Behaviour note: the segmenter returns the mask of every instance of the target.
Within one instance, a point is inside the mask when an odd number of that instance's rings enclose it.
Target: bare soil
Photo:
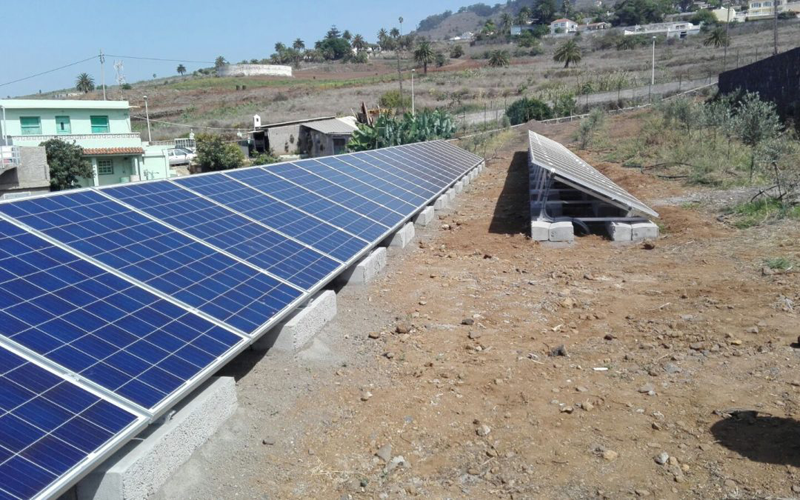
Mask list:
[[[157,493],[159,498],[531,498],[746,498],[793,497],[800,488],[800,424],[797,420],[800,384],[798,351],[792,346],[800,333],[800,274],[763,272],[764,259],[779,256],[800,259],[800,225],[791,222],[739,231],[716,221],[715,212],[659,204],[663,234],[651,250],[638,245],[618,246],[597,236],[579,238],[571,248],[548,248],[526,238],[526,140],[521,131],[458,200],[457,208],[421,232],[412,248],[390,252],[390,265],[382,278],[365,287],[346,287],[338,293],[339,315],[299,356],[247,353],[221,372],[237,378],[240,407],[232,419]],[[694,189],[601,162],[598,168],[646,202],[697,193]],[[609,120],[611,141],[635,132],[631,119],[621,116]],[[568,143],[575,124],[560,124],[540,131]],[[580,152],[591,162],[597,153]],[[655,461],[666,452],[664,465]]]

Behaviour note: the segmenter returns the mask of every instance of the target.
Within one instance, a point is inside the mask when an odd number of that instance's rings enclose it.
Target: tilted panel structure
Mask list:
[[[24,499],[57,495],[204,381],[208,377],[383,241],[482,162],[481,158],[442,141],[330,157],[102,188],[81,189],[0,203],[0,498]]]

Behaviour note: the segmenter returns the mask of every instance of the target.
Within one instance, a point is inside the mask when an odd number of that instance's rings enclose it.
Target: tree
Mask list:
[[[233,169],[241,167],[244,163],[245,159],[244,154],[237,144],[226,142],[221,135],[205,133],[201,133],[196,135],[197,156],[196,160],[199,167],[205,171],[216,171]]]
[[[717,26],[709,32],[703,42],[704,46],[712,46],[712,45],[716,48],[722,47],[726,47],[730,45],[730,40],[728,35],[725,29],[721,26]]]
[[[450,57],[456,59],[461,58],[464,54],[464,50],[462,46],[460,45],[454,45],[451,50],[450,53]]]
[[[215,69],[219,69],[226,65],[227,63],[226,59],[222,56],[218,56],[215,60]]]
[[[353,48],[354,48],[358,51],[364,50],[367,46],[367,44],[363,36],[359,34],[356,34],[353,38],[351,43]]]
[[[590,112],[589,116],[581,120],[576,136],[579,141],[581,149],[586,149],[593,139],[597,131],[603,126],[605,119],[605,112],[600,108],[595,108]]]
[[[59,139],[51,139],[39,145],[45,147],[47,160],[50,170],[50,176],[51,190],[56,191],[81,187],[77,184],[78,178],[90,178],[94,175],[91,164],[83,155],[83,148],[73,143],[68,143]]]
[[[187,70],[183,64],[179,64],[176,70],[178,74],[180,74],[182,77],[186,72]]]
[[[515,125],[527,122],[534,119],[539,120],[549,119],[553,117],[552,110],[547,104],[540,100],[533,98],[523,98],[516,101],[509,106],[506,111],[506,115],[509,119],[511,124]]]
[[[639,25],[663,21],[664,15],[672,10],[671,3],[667,0],[624,0],[614,6],[615,13],[614,25],[624,25],[622,26]]]
[[[439,68],[444,67],[447,62],[447,58],[444,53],[441,52],[437,52],[435,58],[436,66]]]
[[[701,24],[705,26],[713,26],[719,24],[717,17],[708,9],[703,9],[698,11],[690,18],[690,22],[694,24]]]
[[[508,52],[509,51],[497,50],[492,52],[488,62],[489,66],[497,68],[500,67],[508,67],[510,64],[510,56]]]
[[[342,39],[343,38],[346,40],[351,41],[352,39],[352,35],[349,30],[345,30],[342,35]]]
[[[510,33],[510,30],[513,23],[513,18],[508,12],[504,12],[500,18],[500,22],[504,33]]]
[[[340,60],[352,54],[351,46],[349,42],[342,38],[327,38],[316,43],[316,48],[326,60]]]
[[[527,25],[532,15],[532,10],[527,6],[522,7],[517,15],[516,22],[520,25]]]
[[[422,41],[418,46],[414,53],[414,57],[416,62],[423,65],[424,70],[424,74],[427,74],[428,64],[435,63],[435,54],[431,47],[431,44],[427,41]]]
[[[481,34],[485,35],[490,36],[496,33],[497,29],[495,24],[493,20],[489,19],[485,23],[481,31]]]
[[[76,80],[76,90],[81,91],[79,92],[87,93],[94,90],[95,86],[93,78],[86,72],[79,74]]]
[[[281,42],[277,42],[274,47],[275,48],[275,52],[280,54],[286,50],[286,45]]]
[[[305,49],[305,43],[302,39],[298,38],[293,42],[293,43],[292,47],[296,50],[301,51]]]
[[[557,48],[554,54],[553,60],[557,62],[565,62],[564,68],[568,68],[571,62],[576,64],[582,60],[582,53],[580,48],[575,40],[571,39]]]
[[[341,33],[336,26],[337,25],[332,25],[332,26],[327,33],[326,36],[327,39],[335,39],[340,38],[341,34]]]
[[[538,24],[542,24],[546,25],[551,23],[555,19],[557,10],[556,1],[554,0],[539,0],[539,1],[535,8],[535,15]]]
[[[782,126],[773,103],[762,101],[757,93],[746,93],[741,100],[737,108],[734,120],[734,128],[738,137],[746,144],[752,148],[750,171],[750,180],[752,180],[755,165],[756,151],[761,142],[777,137],[782,130]]]
[[[395,27],[391,29],[389,35],[390,33],[391,38],[396,39],[397,39],[400,37],[400,33],[399,29]]]

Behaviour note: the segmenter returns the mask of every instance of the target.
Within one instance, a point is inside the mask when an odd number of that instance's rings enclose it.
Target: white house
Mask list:
[[[737,12],[734,7],[730,7],[726,8],[722,7],[717,9],[711,10],[711,12],[720,23],[735,22],[746,22],[746,14]]]
[[[563,33],[572,33],[577,32],[578,28],[578,24],[571,20],[565,18],[561,18],[554,21],[550,24],[550,34]]]
[[[622,31],[625,36],[645,35],[658,35],[662,34],[669,38],[677,38],[682,39],[700,33],[700,26],[687,22],[677,22],[673,23],[657,23],[645,25],[639,25],[626,28]]]

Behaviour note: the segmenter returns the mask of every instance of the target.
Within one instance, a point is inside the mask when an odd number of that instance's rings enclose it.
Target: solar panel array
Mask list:
[[[402,225],[481,162],[480,158],[442,141],[165,180],[72,191],[0,203],[0,498],[24,499],[57,493],[79,474],[162,413],[257,338]]]
[[[635,211],[647,216],[658,217],[658,213],[653,210],[624,189],[612,181],[561,144],[553,140],[534,132],[529,132],[529,152],[531,164],[551,172],[557,179],[589,194],[598,195],[625,209]]]

